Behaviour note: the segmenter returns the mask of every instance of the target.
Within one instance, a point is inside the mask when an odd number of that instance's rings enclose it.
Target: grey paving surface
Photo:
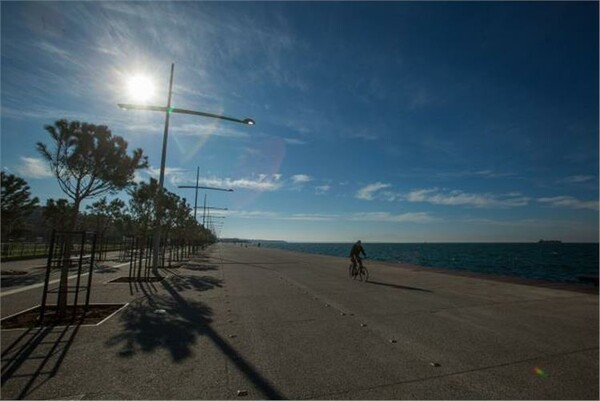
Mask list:
[[[363,283],[348,279],[346,259],[260,248],[218,244],[185,266],[165,272],[169,279],[151,284],[107,283],[111,279],[125,275],[129,267],[110,261],[95,276],[92,302],[129,303],[127,307],[99,326],[25,330],[2,330],[2,399],[254,399],[277,398],[306,399],[598,399],[598,295],[450,275],[402,266],[370,262],[371,282]],[[26,282],[1,288],[2,318],[38,304],[42,289]],[[536,375],[536,367],[545,373]]]

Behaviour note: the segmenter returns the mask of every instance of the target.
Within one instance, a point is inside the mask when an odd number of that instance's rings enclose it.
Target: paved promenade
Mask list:
[[[218,244],[180,268],[163,271],[167,278],[161,282],[144,284],[106,283],[127,274],[128,266],[110,261],[94,274],[93,303],[130,303],[122,310],[99,326],[20,330],[2,330],[2,399],[496,399],[599,399],[599,356],[598,295],[445,274],[428,270],[368,261],[370,283],[349,280],[346,259],[261,248]],[[3,283],[1,298],[2,318],[40,303],[41,289],[37,276],[29,275]],[[1,269],[12,269],[7,262]]]

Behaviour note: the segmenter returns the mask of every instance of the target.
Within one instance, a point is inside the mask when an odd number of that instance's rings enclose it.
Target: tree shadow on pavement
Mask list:
[[[176,291],[193,290],[200,291],[204,291],[218,287],[222,287],[222,280],[214,277],[208,276],[183,276],[174,274],[170,279],[170,282]]]
[[[291,263],[292,264],[302,263],[296,260],[284,261],[280,261],[276,262],[270,261],[261,262],[260,260],[256,261],[257,260],[247,260],[249,259],[240,260],[225,258],[221,257],[217,263],[221,265],[227,265],[232,264],[234,265],[239,264],[243,265],[248,264],[246,265],[261,264],[277,264],[275,265]]]
[[[218,270],[218,265],[213,264],[195,263],[190,263],[188,262],[182,266],[182,270],[183,269],[194,271],[201,271]]]
[[[386,283],[384,283],[370,280],[366,283],[377,285],[390,287],[400,289],[410,290],[417,291],[432,293],[433,291],[425,289],[414,287],[405,286]]]
[[[155,285],[154,282],[150,281],[146,282],[129,281],[128,283],[129,287],[130,295],[133,295],[137,293],[142,292],[146,295],[150,292],[156,293],[158,290]]]
[[[162,347],[169,351],[174,362],[180,362],[192,355],[191,347],[196,341],[197,336],[205,334],[205,328],[211,320],[212,310],[201,302],[191,302],[184,305],[180,305],[168,295],[161,295],[153,294],[146,298],[132,303],[121,313],[120,320],[123,325],[121,332],[111,338],[105,343],[109,346],[120,346],[119,357],[131,357],[137,352],[152,352]]]
[[[5,288],[9,287],[30,285],[36,283],[43,282],[43,275],[31,275],[33,276],[25,275],[13,275],[15,276],[9,275],[2,275],[0,282],[1,288]]]
[[[99,273],[99,274],[103,274],[114,273],[119,271],[121,270],[117,267],[113,267],[104,265],[100,265],[95,269],[94,270],[94,274]]]
[[[124,326],[122,332],[108,340],[106,344],[110,346],[121,345],[120,357],[131,357],[137,352],[151,352],[158,348],[167,348],[174,362],[179,362],[184,359],[191,356],[191,347],[196,341],[196,336],[205,335],[206,326],[211,322],[212,309],[200,302],[190,301],[179,302],[172,296],[168,294],[158,294],[156,286],[145,283],[140,283],[138,290],[144,293],[145,298],[133,302],[120,314],[120,320]],[[174,275],[167,280],[172,283],[167,285],[176,294],[180,297],[178,292],[188,290],[205,291],[221,286],[221,280],[211,277],[182,276]]]
[[[193,356],[192,348],[200,336],[205,336],[263,393],[261,398],[284,399],[283,395],[247,361],[224,339],[211,327],[213,312],[210,307],[201,302],[186,299],[179,292],[183,290],[191,289],[206,291],[222,285],[220,280],[210,277],[188,277],[174,276],[167,280],[160,281],[160,285],[166,290],[168,294],[159,294],[147,293],[145,298],[135,301],[119,316],[124,328],[121,333],[110,338],[105,344],[110,347],[120,346],[119,356],[126,358],[132,357],[138,352],[153,352],[161,348],[169,351],[173,362],[178,363]]]
[[[191,257],[189,262],[187,263],[205,263],[209,261],[210,259],[210,257],[201,255],[196,255]]]

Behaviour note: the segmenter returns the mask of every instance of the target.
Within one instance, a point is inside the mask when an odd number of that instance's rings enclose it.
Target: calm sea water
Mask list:
[[[560,243],[556,244],[520,243],[434,243],[401,243],[397,244],[383,243],[362,243],[370,261],[403,262],[426,267],[453,269],[480,273],[536,279],[567,283],[580,283],[578,275],[598,275],[599,265],[599,244]],[[308,253],[347,257],[352,244],[346,243],[263,243],[262,246]]]

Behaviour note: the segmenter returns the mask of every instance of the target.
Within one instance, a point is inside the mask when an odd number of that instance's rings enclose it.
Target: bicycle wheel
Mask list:
[[[350,279],[351,278],[353,277],[352,267],[352,264],[350,264],[348,270]]]
[[[359,271],[360,280],[365,282],[368,281],[369,274],[367,268],[363,266],[363,267],[360,268]]]
[[[359,273],[359,267],[353,267],[352,270],[352,277],[355,281],[358,278],[360,278]]]

